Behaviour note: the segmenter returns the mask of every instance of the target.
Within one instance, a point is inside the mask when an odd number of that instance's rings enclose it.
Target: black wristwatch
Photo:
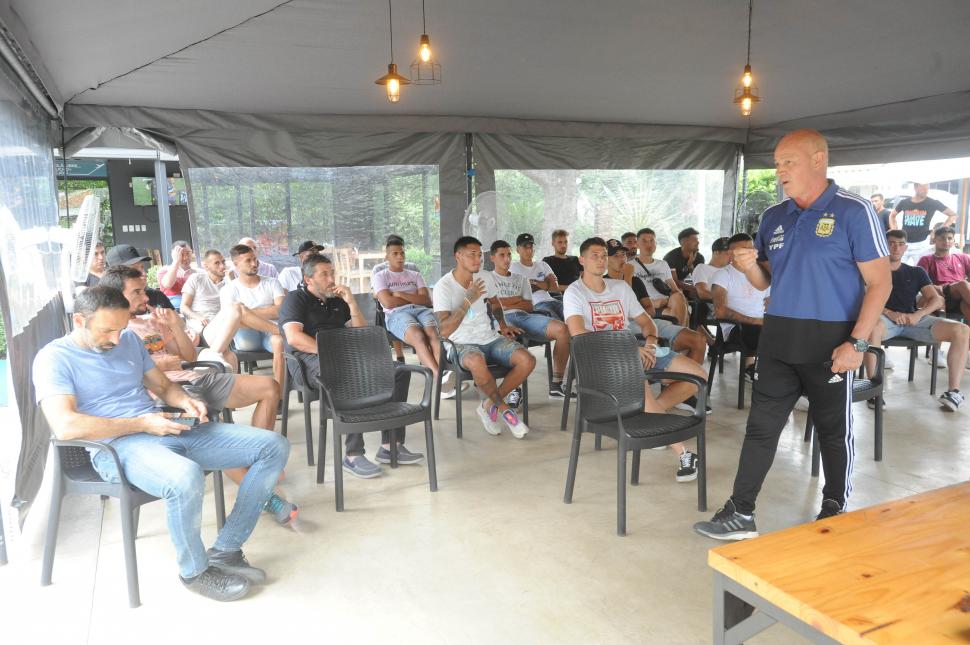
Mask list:
[[[870,345],[867,341],[863,339],[859,339],[849,336],[846,342],[850,343],[855,351],[862,353],[866,352],[869,349]]]

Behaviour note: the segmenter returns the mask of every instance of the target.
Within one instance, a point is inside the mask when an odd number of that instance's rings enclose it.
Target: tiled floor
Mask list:
[[[301,507],[299,531],[280,527],[264,516],[245,550],[251,561],[269,572],[270,583],[242,602],[220,605],[186,592],[178,581],[161,503],[144,507],[137,546],[143,606],[128,609],[117,507],[85,497],[65,506],[52,587],[39,588],[40,548],[22,549],[19,558],[0,570],[0,641],[11,643],[154,643],[320,641],[339,642],[506,643],[571,642],[705,643],[711,641],[711,587],[705,552],[715,543],[692,533],[691,524],[715,512],[731,489],[747,412],[736,410],[736,364],[729,358],[726,375],[714,385],[715,411],[708,420],[709,513],[696,512],[695,485],[674,482],[675,459],[671,451],[644,451],[641,484],[628,492],[628,536],[615,536],[615,453],[609,440],[602,452],[594,452],[591,438],[585,438],[573,505],[562,504],[570,434],[558,432],[560,401],[545,397],[543,369],[533,376],[532,431],[526,440],[484,434],[470,404],[465,407],[465,439],[454,437],[454,404],[445,403],[435,429],[440,491],[429,493],[425,467],[402,467],[375,480],[346,479],[346,512],[334,512],[331,470],[321,486],[306,465],[301,408],[292,397],[290,435],[293,446],[284,489]],[[872,411],[856,404],[857,453],[853,509],[966,480],[970,458],[969,412],[946,413],[928,396],[929,367],[920,360],[915,384],[907,383],[904,369],[890,374],[883,462],[872,460]],[[820,504],[820,485],[809,477],[810,452],[802,440],[804,412],[794,413],[759,501],[758,526],[763,533],[810,520]],[[776,626],[750,643],[800,642],[787,628]],[[215,535],[210,491],[203,528],[207,542]],[[408,447],[423,451],[423,440],[416,426]],[[892,355],[903,368],[906,354],[894,349]],[[367,440],[369,454],[376,450],[376,434]],[[226,484],[230,504],[235,489]]]

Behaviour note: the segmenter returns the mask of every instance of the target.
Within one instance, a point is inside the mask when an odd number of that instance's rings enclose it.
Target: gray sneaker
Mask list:
[[[253,584],[263,584],[267,578],[264,570],[251,566],[241,550],[228,552],[211,548],[207,550],[207,554],[210,566],[214,566],[226,573],[238,575],[243,577]]]
[[[180,576],[181,581],[186,588],[205,597],[222,602],[230,602],[244,597],[249,591],[250,583],[246,578],[240,575],[223,571],[215,566],[209,566],[204,572],[188,580]]]
[[[956,389],[955,389],[944,392],[938,399],[942,407],[950,411],[954,412],[958,411],[960,406],[964,400],[962,393]]]
[[[722,508],[717,511],[710,521],[696,522],[693,527],[695,531],[708,537],[720,540],[740,540],[758,537],[758,533],[754,520],[753,515],[747,518],[737,512],[734,502],[729,499]]]
[[[398,444],[398,464],[402,465],[421,464],[424,460],[424,454],[409,451],[403,444]],[[378,451],[375,460],[382,464],[391,464],[391,451],[381,446]]]
[[[352,462],[349,457],[345,457],[342,463],[342,467],[344,471],[360,478],[366,479],[379,477],[381,473],[380,467],[367,459],[364,455],[359,455]]]

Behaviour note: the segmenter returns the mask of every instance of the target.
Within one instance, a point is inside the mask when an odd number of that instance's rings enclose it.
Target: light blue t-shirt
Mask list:
[[[81,347],[68,335],[52,341],[38,352],[33,364],[33,377],[37,404],[54,395],[70,395],[75,397],[78,412],[88,415],[109,418],[132,418],[156,411],[156,404],[142,383],[143,375],[155,367],[140,338],[131,330],[124,330],[116,347],[103,353]]]

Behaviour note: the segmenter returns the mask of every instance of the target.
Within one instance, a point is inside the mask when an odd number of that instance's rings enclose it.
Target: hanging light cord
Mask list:
[[[425,0],[422,0],[422,13],[423,29],[423,33],[426,34],[427,33],[426,22],[425,4]]]
[[[751,34],[752,24],[753,0],[749,0],[749,18],[748,23],[747,46],[747,57],[746,64],[750,65]]]
[[[391,0],[388,0],[389,18],[389,28],[390,40],[389,38],[390,46],[390,61],[393,65],[394,60],[393,57],[393,38],[392,15]]]

